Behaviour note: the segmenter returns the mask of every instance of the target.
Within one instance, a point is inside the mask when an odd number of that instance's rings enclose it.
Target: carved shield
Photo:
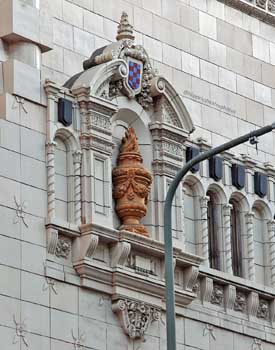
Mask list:
[[[135,95],[139,93],[141,91],[142,83],[143,67],[143,63],[140,61],[133,58],[128,58],[128,70],[129,70],[127,79],[127,83],[128,85]]]

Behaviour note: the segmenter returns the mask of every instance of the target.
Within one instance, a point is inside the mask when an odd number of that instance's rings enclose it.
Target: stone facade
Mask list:
[[[2,348],[6,350],[40,349],[45,350],[89,349],[98,350],[166,350],[165,328],[163,214],[165,195],[173,177],[186,160],[186,150],[191,147],[201,152],[257,128],[274,122],[275,96],[275,5],[273,0],[53,0],[1,0],[0,5],[0,158],[3,164],[0,170],[0,306],[0,331]],[[275,247],[274,243],[275,181],[275,138],[272,132],[255,141],[243,144],[222,155],[222,179],[211,177],[209,162],[203,162],[198,170],[189,173],[179,187],[173,205],[173,231],[175,271],[177,350],[272,350],[275,345]],[[116,213],[113,197],[112,178],[122,138],[129,127],[134,128],[145,167],[152,175],[151,192],[146,200],[147,212],[141,223],[150,237],[124,230]],[[237,188],[232,181],[232,168],[236,165],[244,168],[246,186]],[[240,251],[237,272],[234,259],[233,218],[236,214]],[[217,269],[213,269],[210,206],[215,214],[214,226]],[[141,69],[140,84],[133,84],[129,75],[130,62]],[[267,184],[267,194],[255,190],[256,174],[260,174]],[[72,120],[62,112],[62,107],[72,112]]]

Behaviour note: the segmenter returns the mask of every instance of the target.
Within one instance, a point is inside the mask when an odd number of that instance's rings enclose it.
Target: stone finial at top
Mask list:
[[[128,15],[127,13],[123,11],[121,17],[120,22],[118,26],[118,29],[116,38],[118,41],[124,39],[129,39],[134,40],[135,38],[133,34],[133,26],[129,23],[128,19]]]

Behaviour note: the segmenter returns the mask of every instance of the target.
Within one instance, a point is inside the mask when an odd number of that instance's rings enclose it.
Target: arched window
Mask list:
[[[207,211],[208,229],[208,239],[209,261],[209,266],[214,269],[220,270],[221,268],[220,256],[219,245],[219,241],[220,237],[218,237],[218,229],[220,212],[216,199],[217,199],[215,195],[212,191],[208,191],[207,194],[209,198]]]
[[[231,208],[230,214],[231,242],[231,249],[232,265],[232,269],[233,275],[241,277],[243,276],[243,270],[242,265],[243,257],[242,240],[241,238],[242,230],[240,204],[234,199],[229,200],[232,207]]]
[[[270,283],[270,277],[268,273],[269,249],[267,235],[268,237],[267,226],[268,217],[271,217],[271,214],[267,213],[268,210],[265,205],[266,204],[256,201],[253,206],[252,210],[254,215],[254,229],[253,236],[254,246],[255,268],[255,281],[262,284],[267,285]]]
[[[184,220],[183,227],[185,246],[185,250],[190,253],[197,254],[203,256],[203,245],[202,230],[203,232],[202,223],[202,215],[201,200],[204,194],[203,186],[197,177],[193,175],[188,175],[185,179],[183,186],[183,202]]]
[[[195,204],[194,195],[193,191],[191,187],[185,184],[184,189],[184,225],[185,243],[185,247],[186,251],[191,253],[196,254],[196,239],[195,224],[196,220],[195,215]]]

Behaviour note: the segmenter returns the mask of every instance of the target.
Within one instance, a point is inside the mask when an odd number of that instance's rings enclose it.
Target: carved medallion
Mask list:
[[[112,306],[113,311],[118,314],[124,330],[127,335],[132,339],[143,338],[148,328],[152,322],[160,320],[161,315],[160,310],[142,302],[129,300],[124,300],[120,299],[114,304]]]
[[[116,201],[116,211],[118,216],[121,220],[122,224],[119,229],[137,233],[147,236],[149,235],[147,230],[140,222],[141,218],[145,216],[147,212],[147,207],[150,190],[150,186],[152,182],[152,177],[148,170],[141,165],[143,161],[140,152],[137,138],[133,128],[129,128],[122,140],[120,151],[118,158],[118,166],[113,169],[113,183],[114,185],[113,196]]]

